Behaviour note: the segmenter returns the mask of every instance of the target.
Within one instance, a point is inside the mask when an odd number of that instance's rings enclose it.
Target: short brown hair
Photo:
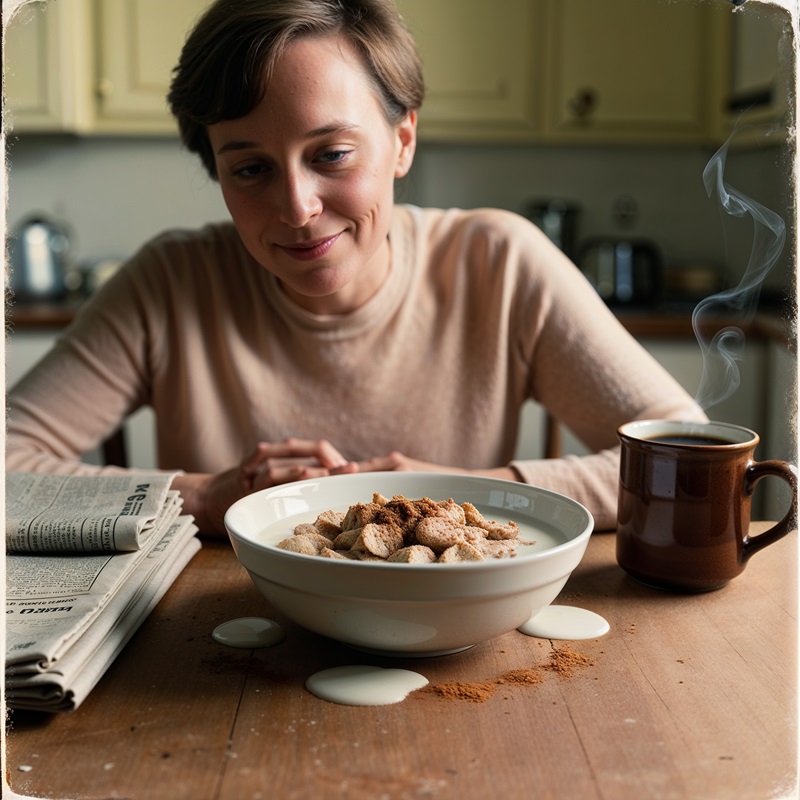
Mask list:
[[[210,176],[216,180],[216,165],[207,134],[207,126],[223,120],[238,118],[247,114],[263,99],[274,65],[289,42],[302,36],[319,35],[343,36],[355,50],[375,85],[388,121],[393,125],[421,106],[424,94],[421,64],[414,40],[397,11],[393,0],[216,0],[203,15],[188,36],[178,62],[167,99],[178,124],[182,141],[188,150],[198,154]]]

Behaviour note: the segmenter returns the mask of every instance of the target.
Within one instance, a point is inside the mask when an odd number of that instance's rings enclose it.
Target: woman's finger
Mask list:
[[[260,466],[265,461],[269,458],[268,449],[268,443],[261,442],[256,447],[254,451],[241,463],[240,468],[242,474],[250,474]]]
[[[326,477],[331,473],[326,467],[306,465],[289,465],[287,466],[270,466],[264,470],[255,474],[252,480],[251,491],[255,491],[295,481]]]
[[[348,460],[327,440],[322,439],[316,440],[300,439],[291,437],[281,442],[260,442],[256,450],[247,460],[248,464],[253,463],[256,467],[266,459],[275,458],[287,458],[314,459],[321,465],[327,467],[338,467],[347,464]]]
[[[364,472],[389,471],[395,471],[402,462],[402,457],[395,452],[385,456],[374,457],[367,460],[358,462],[358,472]]]

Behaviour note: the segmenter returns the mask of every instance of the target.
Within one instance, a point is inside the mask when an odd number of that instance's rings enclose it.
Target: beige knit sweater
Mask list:
[[[300,309],[285,296],[273,276],[250,257],[230,223],[210,225],[197,232],[172,231],[147,244],[93,299],[44,360],[9,393],[6,470],[92,472],[78,458],[105,438],[127,414],[146,404],[156,411],[158,466],[190,472],[218,472],[236,465],[260,440],[277,441],[288,437],[327,438],[349,459],[360,460],[397,450],[412,458],[465,468],[487,468],[512,464],[520,409],[527,397],[540,402],[592,449],[594,455],[513,463],[524,481],[560,491],[585,504],[594,514],[597,528],[614,528],[617,496],[617,425],[635,418],[705,418],[689,396],[624,330],[576,268],[530,222],[503,210],[428,210],[398,205],[390,234],[392,264],[388,281],[367,304],[346,317],[320,317]]]

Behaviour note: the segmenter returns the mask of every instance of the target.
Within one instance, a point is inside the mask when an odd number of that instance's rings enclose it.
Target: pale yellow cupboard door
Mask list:
[[[41,12],[42,4],[29,4],[17,12],[9,24],[5,39],[5,90],[7,101],[15,112],[39,117],[53,125],[59,116],[58,93],[51,88],[49,77],[55,65],[49,64],[46,54],[55,50],[50,41],[56,29],[52,24],[48,27],[47,20]]]
[[[417,43],[422,59],[427,91],[420,117],[420,134],[422,138],[524,141],[532,139],[539,123],[539,39],[542,33],[540,22],[540,3],[524,0],[398,0],[398,6]]]
[[[547,86],[548,132],[560,141],[659,142],[699,141],[711,131],[721,112],[719,95],[714,94],[714,75],[725,66],[717,63],[723,21],[710,4],[695,2],[657,2],[646,0],[551,0],[549,7],[548,41],[551,72]]]
[[[20,7],[8,23],[4,43],[3,65],[4,69],[5,119],[10,128],[34,131],[73,131],[88,127],[88,92],[83,89],[90,79],[91,61],[86,54],[89,49],[90,29],[83,4],[73,0],[63,0],[59,3],[29,2]]]
[[[175,129],[167,108],[166,98],[172,75],[187,33],[210,1],[203,0],[95,0],[97,40],[97,57],[98,127],[129,126],[132,122],[154,128]]]

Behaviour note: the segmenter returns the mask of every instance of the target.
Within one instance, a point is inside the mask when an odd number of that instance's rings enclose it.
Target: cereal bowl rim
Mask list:
[[[502,479],[452,473],[402,472],[372,472],[323,477],[294,482],[264,489],[244,497],[232,504],[225,515],[225,528],[238,557],[240,547],[249,548],[287,563],[308,564],[310,569],[374,571],[378,570],[411,574],[431,571],[485,571],[508,568],[513,565],[529,564],[555,557],[576,548],[584,548],[593,531],[594,521],[590,512],[581,504],[563,493],[529,484]],[[415,480],[444,482],[448,480],[507,489],[547,496],[565,504],[584,516],[584,523],[580,531],[553,547],[526,553],[519,553],[513,557],[488,559],[484,561],[470,562],[412,564],[375,561],[356,561],[322,558],[280,549],[274,544],[256,541],[253,537],[236,530],[232,519],[241,508],[267,495],[280,496],[281,492],[297,491],[324,481],[329,485],[334,482],[351,483],[358,478],[365,482],[368,476],[378,482],[385,479],[407,481]]]

